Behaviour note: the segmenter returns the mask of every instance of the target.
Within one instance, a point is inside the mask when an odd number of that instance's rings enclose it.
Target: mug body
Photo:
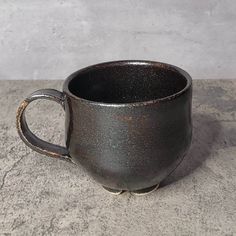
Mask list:
[[[118,61],[104,63],[88,67],[78,71],[68,77],[63,86],[63,90],[65,97],[66,125],[66,147],[73,161],[83,166],[101,185],[114,189],[134,191],[152,186],[159,183],[171,173],[180,163],[190,146],[192,133],[191,114],[192,87],[191,78],[186,72],[179,68],[167,64],[147,61]]]

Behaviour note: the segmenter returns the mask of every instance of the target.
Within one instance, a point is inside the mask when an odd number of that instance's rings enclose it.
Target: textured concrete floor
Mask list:
[[[0,81],[0,88],[0,112],[0,235],[120,235],[236,235],[236,93],[236,81],[231,80],[203,80],[194,82],[193,115],[194,134],[192,147],[185,160],[173,174],[163,182],[159,190],[145,197],[138,197],[132,196],[128,193],[118,196],[109,195],[80,168],[65,162],[46,157],[32,151],[19,139],[15,129],[15,111],[20,101],[28,94],[36,89],[49,87],[60,89],[63,81]],[[52,102],[42,101],[31,105],[27,115],[30,126],[39,136],[53,142],[63,144],[63,133],[64,115],[60,106]]]

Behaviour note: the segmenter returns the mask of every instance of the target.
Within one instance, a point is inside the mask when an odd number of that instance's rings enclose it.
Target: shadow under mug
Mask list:
[[[31,94],[22,102],[17,111],[17,129],[21,138],[29,147],[38,152],[53,157],[63,159],[82,165],[95,179],[99,183],[107,189],[115,193],[125,190],[137,192],[156,186],[174,170],[182,160],[190,146],[192,134],[191,112],[192,92],[192,84],[191,77],[186,72],[179,68],[171,65],[157,62],[134,60],[130,61],[117,61],[98,64],[79,70],[68,77],[64,83],[63,92],[52,89],[42,89]],[[36,137],[29,129],[27,125],[24,112],[29,103],[37,99],[47,99],[55,101],[62,105],[65,111],[66,123],[66,147],[51,144]]]

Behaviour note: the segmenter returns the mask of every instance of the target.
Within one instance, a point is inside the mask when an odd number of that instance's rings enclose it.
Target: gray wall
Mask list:
[[[0,79],[63,79],[72,72],[82,67],[103,61],[123,59],[146,59],[166,62],[185,68],[195,79],[236,78],[236,0],[127,0],[114,1],[110,0],[51,0],[47,1],[39,0],[0,0]]]

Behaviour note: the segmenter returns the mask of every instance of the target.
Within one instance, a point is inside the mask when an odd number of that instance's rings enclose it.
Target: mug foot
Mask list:
[[[114,195],[119,195],[123,193],[124,191],[123,190],[119,190],[113,189],[103,186],[103,188],[111,194]]]
[[[158,189],[159,185],[159,184],[152,186],[147,188],[134,191],[131,192],[131,194],[138,196],[143,196],[151,193]]]
[[[159,184],[152,186],[147,188],[134,191],[131,192],[132,195],[141,196],[143,196],[151,193],[158,189],[159,185]],[[125,192],[126,191],[122,190],[113,189],[103,186],[103,188],[111,194],[114,195],[119,195]]]

